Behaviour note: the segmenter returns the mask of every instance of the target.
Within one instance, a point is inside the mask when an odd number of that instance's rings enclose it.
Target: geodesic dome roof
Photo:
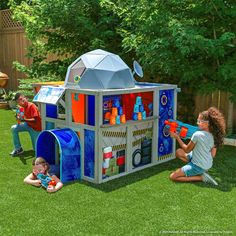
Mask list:
[[[65,82],[65,86],[78,86],[79,88],[92,89],[107,89],[130,88],[135,87],[135,81],[131,70],[119,56],[109,52],[99,49],[84,54],[74,61],[68,68],[66,77]]]

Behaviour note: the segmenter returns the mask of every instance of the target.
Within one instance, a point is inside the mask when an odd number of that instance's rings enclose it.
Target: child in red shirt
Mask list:
[[[15,96],[15,99],[19,106],[24,108],[24,116],[18,124],[11,127],[12,134],[14,147],[14,150],[9,154],[13,156],[13,157],[21,154],[24,152],[19,138],[19,132],[28,132],[30,135],[32,143],[33,149],[34,150],[35,150],[35,146],[36,140],[42,128],[41,123],[41,119],[40,114],[37,107],[34,103],[28,102],[27,98],[22,94],[18,92]]]

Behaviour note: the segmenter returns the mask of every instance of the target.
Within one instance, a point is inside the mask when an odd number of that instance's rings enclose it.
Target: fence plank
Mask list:
[[[231,103],[229,97],[230,97],[229,93],[220,91],[217,91],[209,95],[199,95],[195,97],[195,111],[194,113],[196,117],[199,112],[200,112],[204,110],[207,110],[209,107],[214,106],[217,108],[224,114],[226,122],[227,128],[227,132],[230,133],[236,133],[236,105],[233,103]]]

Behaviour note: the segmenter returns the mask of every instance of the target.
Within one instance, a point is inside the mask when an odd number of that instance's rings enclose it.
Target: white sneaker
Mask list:
[[[205,172],[205,174],[204,172],[202,176],[203,178],[203,182],[208,183],[210,183],[217,186],[218,184],[209,174]]]
[[[13,157],[14,157],[19,155],[23,153],[24,151],[22,148],[22,146],[20,149],[14,150],[9,154]]]

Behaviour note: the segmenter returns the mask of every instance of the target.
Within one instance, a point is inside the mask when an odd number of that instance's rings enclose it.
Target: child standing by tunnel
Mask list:
[[[207,110],[199,113],[197,121],[198,126],[200,130],[195,132],[192,136],[188,144],[185,144],[181,139],[177,133],[170,132],[170,136],[176,139],[180,146],[180,147],[176,152],[176,157],[186,163],[183,167],[178,169],[170,175],[170,179],[177,182],[184,182],[201,181],[210,183],[215,185],[219,184],[206,172],[211,168],[213,164],[213,158],[215,157],[217,148],[222,145],[225,133],[225,121],[224,117],[220,111],[213,107],[211,107]]]

